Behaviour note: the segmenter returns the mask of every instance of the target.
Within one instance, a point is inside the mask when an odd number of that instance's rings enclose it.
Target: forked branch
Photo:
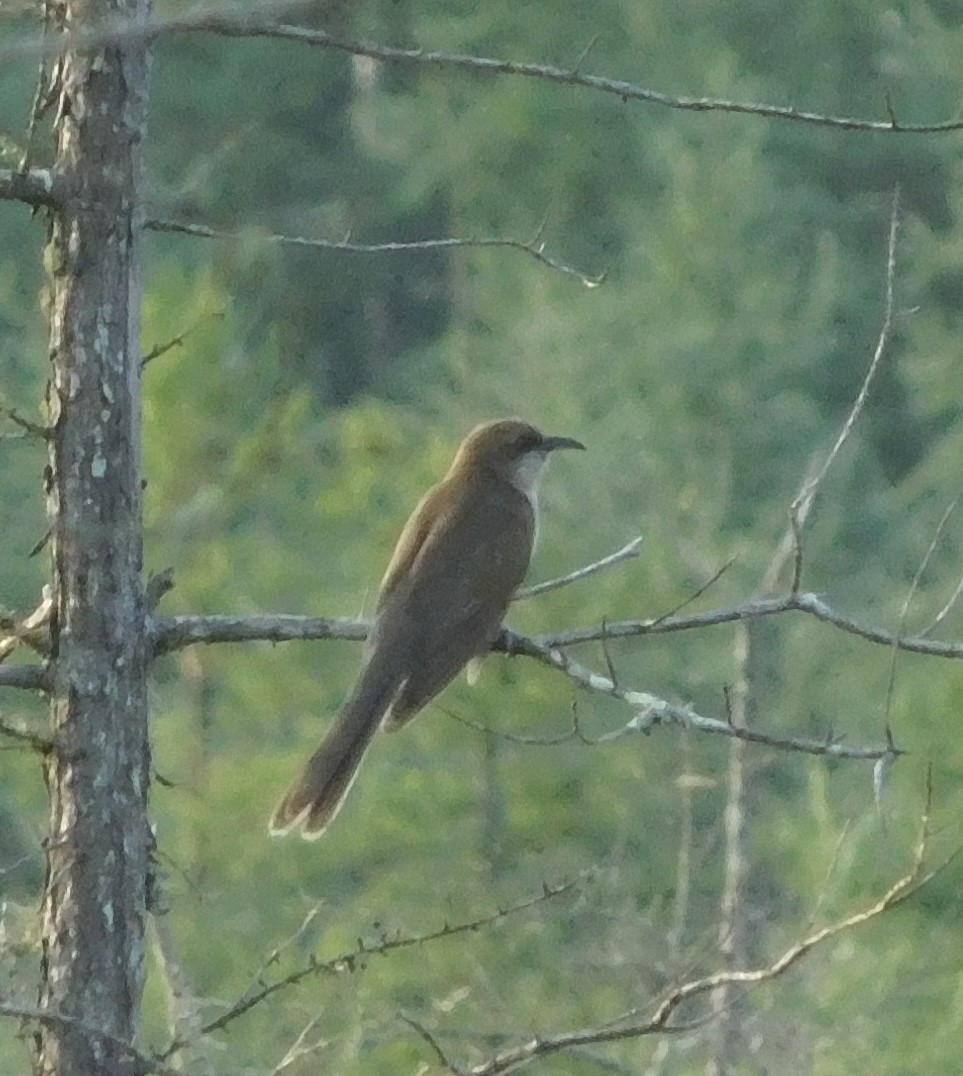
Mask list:
[[[776,979],[795,965],[811,952],[843,934],[877,919],[913,896],[950,865],[956,852],[928,870],[925,864],[930,836],[932,787],[928,777],[926,799],[911,868],[872,904],[829,925],[813,930],[790,946],[772,962],[758,968],[717,972],[692,979],[673,988],[647,1012],[636,1009],[621,1014],[603,1025],[556,1034],[532,1036],[519,1045],[498,1052],[482,1063],[461,1066],[448,1058],[436,1038],[418,1026],[419,1033],[429,1041],[436,1056],[454,1076],[490,1076],[516,1070],[537,1059],[579,1047],[692,1029],[705,1021],[700,1019],[684,1024],[673,1023],[672,1019],[684,1004],[726,985],[750,987]]]

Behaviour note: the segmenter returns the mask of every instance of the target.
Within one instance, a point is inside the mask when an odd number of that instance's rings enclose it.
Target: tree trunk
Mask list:
[[[148,92],[149,56],[146,39],[65,52],[56,74],[55,169],[64,184],[61,205],[53,212],[49,250],[52,373],[47,392],[50,428],[48,496],[53,561],[52,712],[54,748],[46,760],[51,816],[42,911],[42,975],[39,1004],[50,1015],[39,1031],[36,1070],[42,1076],[114,1075],[132,1070],[129,1050],[140,1008],[151,837],[146,808],[150,775],[146,678],[149,659],[142,578],[142,533],[139,305],[140,193]],[[93,34],[102,20],[146,21],[150,0],[66,0],[55,6],[54,23],[75,33]]]

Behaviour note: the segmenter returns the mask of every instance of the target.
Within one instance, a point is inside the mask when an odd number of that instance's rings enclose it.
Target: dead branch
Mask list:
[[[91,1027],[75,1017],[48,1009],[41,1009],[0,1000],[0,1015],[31,1023],[65,1027],[87,1036],[93,1041],[108,1043],[128,1058],[129,1066],[124,1070],[133,1076],[137,1076],[155,1073],[161,1076],[179,1076],[174,1070],[164,1065],[160,1059],[150,1057],[137,1049],[132,1045],[102,1030]]]
[[[196,644],[231,643],[255,641],[282,642],[297,640],[318,640],[337,639],[362,642],[367,636],[371,622],[357,618],[325,618],[278,614],[248,616],[213,615],[209,616],[182,616],[154,619],[152,633],[155,657]]]
[[[176,347],[182,346],[186,338],[210,321],[223,321],[227,314],[227,310],[220,310],[209,313],[198,319],[186,329],[168,340],[156,345],[141,358],[141,367],[146,367],[149,363]]]
[[[931,640],[922,636],[902,637],[891,631],[863,623],[836,610],[817,595],[810,593],[790,594],[779,597],[750,600],[739,605],[684,617],[654,618],[613,622],[591,627],[535,636],[532,640],[540,646],[564,648],[600,640],[604,634],[609,640],[698,629],[752,619],[789,613],[803,613],[871,643],[935,657],[963,659],[963,643]]]
[[[739,605],[686,616],[659,617],[610,622],[600,625],[532,636],[530,640],[537,648],[566,648],[593,642],[692,630],[789,613],[803,613],[871,643],[935,657],[963,659],[963,643],[933,640],[920,636],[904,636],[864,623],[838,611],[815,594],[802,593],[748,601]],[[189,615],[154,619],[152,629],[155,657],[193,645],[258,641],[335,640],[364,641],[371,623],[363,618],[322,618],[283,614],[248,615]],[[493,650],[510,653],[525,653],[517,645],[526,637],[506,632],[493,645]],[[28,677],[25,682],[7,685],[43,688],[47,681]],[[0,686],[5,686],[4,670],[0,669]]]
[[[0,670],[0,687],[9,687],[31,690],[50,691],[50,679],[48,670],[44,666],[36,665],[1,665]]]
[[[359,938],[357,948],[324,961],[311,957],[306,965],[269,984],[259,981],[255,989],[244,994],[225,1013],[201,1027],[200,1034],[205,1035],[221,1030],[278,992],[286,990],[311,977],[349,973],[363,969],[368,958],[480,930],[571,892],[593,877],[588,871],[572,881],[555,885],[544,884],[542,892],[535,896],[498,910],[489,915],[453,925],[447,923],[437,930],[418,934],[383,936],[373,943]],[[162,1062],[192,1043],[176,1040],[157,1056],[157,1062]],[[263,967],[269,967],[276,960],[273,953]]]
[[[433,1038],[434,1048],[445,1060],[449,1071],[459,1076],[491,1076],[519,1068],[536,1059],[576,1047],[688,1030],[690,1025],[670,1025],[670,1020],[684,1003],[712,992],[724,986],[750,987],[776,979],[814,950],[841,935],[878,918],[913,896],[950,865],[957,853],[952,854],[932,869],[926,870],[924,866],[930,834],[931,782],[928,778],[926,801],[920,824],[920,834],[910,870],[896,882],[873,904],[834,923],[812,931],[789,947],[776,959],[764,967],[745,970],[722,971],[690,980],[671,989],[659,1003],[640,1019],[640,1009],[624,1013],[601,1026],[553,1035],[537,1035],[518,1046],[501,1051],[480,1064],[469,1066],[456,1065],[447,1058]],[[427,1034],[418,1028],[423,1037]]]
[[[262,0],[258,4],[244,6],[228,2],[199,4],[180,12],[134,24],[120,19],[107,21],[95,30],[45,37],[37,33],[8,37],[0,46],[0,61],[23,56],[52,57],[71,49],[88,49],[182,33],[206,32],[231,37],[268,37],[363,56],[379,62],[461,70],[472,73],[530,78],[561,85],[578,87],[618,98],[682,111],[729,113],[845,130],[891,134],[941,134],[963,129],[963,119],[958,117],[929,123],[902,123],[884,98],[885,121],[820,113],[789,106],[744,102],[708,96],[676,96],[626,81],[582,73],[582,56],[572,68],[457,53],[395,47],[373,42],[343,38],[319,29],[277,22],[296,5],[275,0]]]
[[[0,639],[0,662],[4,662],[22,643],[44,658],[49,657],[50,651],[49,627],[53,606],[52,596],[49,586],[44,586],[41,603],[29,614],[20,621],[6,616],[0,617],[0,628],[11,633]]]
[[[681,111],[733,113],[847,130],[886,133],[936,133],[963,129],[963,120],[958,118],[929,124],[902,124],[891,111],[885,121],[828,115],[792,107],[743,102],[704,96],[676,96],[625,81],[581,73],[578,66],[568,69],[546,64],[524,63],[490,57],[395,47],[367,41],[342,38],[323,30],[259,20],[256,14],[249,17],[216,14],[206,18],[199,15],[193,25],[168,23],[165,29],[169,32],[199,31],[234,37],[267,37],[336,50],[383,62],[465,70],[475,73],[531,78],[567,86],[576,86],[616,97],[624,102],[637,101]]]
[[[520,588],[513,597],[512,601],[518,601],[541,595],[550,591],[564,587],[576,581],[580,581],[606,569],[638,556],[643,539],[640,535],[628,543],[621,549],[582,568],[560,577],[527,587]]]
[[[315,249],[362,254],[380,254],[404,252],[422,252],[442,249],[493,248],[509,249],[522,252],[554,271],[575,278],[587,288],[599,287],[604,281],[605,274],[592,275],[564,263],[547,254],[539,234],[531,242],[513,238],[480,237],[476,238],[443,238],[412,241],[389,241],[367,244],[354,242],[347,238],[340,240],[328,240],[275,233],[257,233],[250,229],[245,232],[216,229],[207,225],[150,218],[145,224],[145,228],[157,232],[174,233],[209,239],[236,239],[244,235],[258,234],[266,242]]]
[[[23,171],[8,169],[0,169],[0,200],[8,200],[19,201],[34,207],[56,207],[60,204],[61,196],[60,187],[62,182],[51,169],[31,168]]]
[[[180,1040],[191,1045],[191,1055],[189,1059],[189,1071],[198,1076],[213,1076],[214,1067],[210,1052],[211,1042],[200,1032],[203,1024],[200,1012],[201,1005],[192,988],[178,953],[173,933],[170,915],[156,912],[149,918],[153,936],[153,945],[157,966],[165,989],[169,1029],[172,1040]],[[184,1060],[181,1056],[179,1069],[184,1069]]]
[[[899,223],[899,189],[897,185],[893,195],[888,234],[885,282],[884,316],[873,355],[856,397],[831,449],[814,475],[806,481],[791,503],[789,511],[794,550],[793,594],[800,590],[802,570],[802,530],[806,516],[821,485],[850,435],[864,408],[871,387],[890,338],[893,316],[896,263],[896,251]]]
[[[562,650],[541,645],[537,640],[507,631],[503,633],[506,653],[523,654],[563,673],[585,690],[615,697],[634,710],[634,717],[623,727],[591,739],[586,738],[579,729],[576,735],[584,742],[596,745],[608,743],[641,733],[646,734],[656,725],[674,725],[700,732],[767,746],[775,749],[828,757],[867,760],[873,761],[903,753],[890,743],[880,746],[852,746],[841,742],[831,734],[821,740],[799,737],[780,737],[735,724],[730,721],[704,716],[688,705],[672,703],[647,692],[626,688],[574,661]]]
[[[271,1076],[277,1076],[290,1066],[295,1064],[324,1048],[329,1044],[329,1040],[324,1037],[318,1038],[313,1041],[307,1041],[308,1036],[322,1019],[322,1014],[317,1014],[310,1019],[299,1034],[294,1042],[272,1071]]]
[[[34,437],[46,441],[51,438],[51,430],[47,427],[41,425],[24,418],[16,409],[0,404],[0,417],[6,418],[19,428],[22,435]]]
[[[10,725],[4,721],[0,721],[0,735],[16,741],[41,753],[45,754],[52,750],[53,741],[27,729]]]

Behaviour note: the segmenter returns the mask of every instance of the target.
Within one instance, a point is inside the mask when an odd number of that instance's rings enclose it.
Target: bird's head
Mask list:
[[[486,422],[474,428],[461,443],[451,470],[485,469],[507,480],[528,496],[534,493],[538,479],[550,454],[557,449],[584,449],[584,445],[571,437],[547,435],[520,419],[512,418]]]

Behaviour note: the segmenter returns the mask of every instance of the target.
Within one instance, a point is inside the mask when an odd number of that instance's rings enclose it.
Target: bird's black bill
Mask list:
[[[585,450],[585,446],[580,442],[574,438],[561,436],[544,436],[542,444],[543,449],[548,452],[560,449],[572,449]]]

